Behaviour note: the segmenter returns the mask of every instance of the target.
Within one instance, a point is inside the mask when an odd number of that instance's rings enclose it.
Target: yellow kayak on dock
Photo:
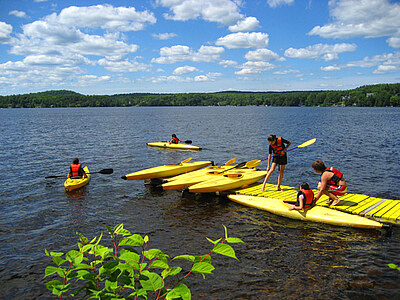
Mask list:
[[[141,180],[159,178],[165,178],[170,177],[200,169],[209,165],[213,163],[210,161],[197,161],[192,163],[188,162],[192,158],[185,160],[178,164],[170,164],[146,169],[132,173],[122,176],[122,179],[129,180]]]
[[[166,183],[162,184],[163,190],[181,190],[200,182],[211,179],[217,174],[235,167],[235,165],[231,165],[237,160],[234,158],[225,163],[224,165],[216,166],[210,166],[203,169],[198,170],[179,175],[169,178]]]
[[[229,195],[228,198],[233,201],[243,205],[256,208],[270,212],[277,215],[293,219],[305,221],[311,221],[329,224],[331,225],[372,229],[378,229],[382,228],[383,224],[379,222],[360,216],[339,211],[335,209],[319,206],[315,206],[307,210],[295,210],[289,211],[288,206],[280,199],[263,197],[242,195]]]
[[[258,181],[266,176],[267,171],[259,171],[255,169],[242,169],[236,170],[229,171],[219,174],[214,175],[212,179],[200,182],[189,187],[189,192],[196,193],[206,193],[217,192],[236,189],[239,188],[243,188]]]
[[[151,142],[146,144],[149,146],[154,147],[168,148],[172,149],[185,150],[201,150],[201,148],[200,147],[188,144],[181,143],[177,144],[175,144],[167,142]]]
[[[79,178],[75,179],[67,178],[67,179],[64,183],[65,191],[69,192],[77,189],[86,185],[90,182],[90,178],[91,176],[89,172],[89,170],[87,166],[86,165],[83,169],[87,175],[87,177],[85,178]]]

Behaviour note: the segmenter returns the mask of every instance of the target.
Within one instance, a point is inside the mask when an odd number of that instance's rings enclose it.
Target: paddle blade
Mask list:
[[[103,169],[98,172],[96,173],[105,174],[112,174],[113,173],[113,169]]]
[[[191,140],[187,140],[183,142],[187,144],[192,144],[192,141]]]
[[[179,164],[181,164],[189,162],[189,161],[193,159],[191,158],[187,158],[189,159],[186,159]]]
[[[233,158],[229,160],[224,164],[227,165],[231,165],[236,162],[236,158]]]
[[[248,161],[246,164],[246,168],[250,168],[249,169],[253,168],[257,166],[261,163],[261,160],[251,160],[253,161]]]
[[[305,142],[302,144],[298,146],[297,147],[299,148],[308,146],[316,142],[316,138],[310,140],[306,142]]]

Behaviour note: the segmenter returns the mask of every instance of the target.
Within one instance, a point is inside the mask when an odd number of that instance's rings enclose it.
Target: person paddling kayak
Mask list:
[[[323,161],[317,160],[312,163],[312,167],[316,173],[321,174],[321,180],[318,184],[318,189],[319,191],[315,198],[315,202],[324,194],[330,198],[327,202],[330,206],[336,206],[340,201],[339,196],[344,196],[347,192],[347,186],[346,182],[343,177],[343,174],[338,170],[332,167],[326,167]]]
[[[291,142],[281,137],[276,137],[276,135],[271,135],[268,137],[269,147],[269,151],[267,169],[267,174],[263,183],[262,187],[262,191],[265,191],[265,185],[270,177],[274,171],[276,167],[276,165],[280,165],[280,171],[278,179],[277,190],[279,191],[281,190],[280,186],[283,178],[285,167],[287,163],[287,158],[286,151],[291,144]],[[273,162],[271,164],[271,157]],[[273,159],[272,157],[273,153]]]
[[[176,134],[172,134],[172,139],[168,142],[171,144],[177,144],[182,141],[178,138],[177,138]]]
[[[80,163],[79,162],[79,158],[74,158],[72,164],[70,165],[70,169],[68,174],[68,178],[87,178],[87,176]]]

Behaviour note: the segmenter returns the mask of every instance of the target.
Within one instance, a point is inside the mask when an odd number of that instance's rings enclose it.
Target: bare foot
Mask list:
[[[330,205],[331,206],[336,206],[340,201],[340,199],[336,199],[338,200],[334,200]]]
[[[277,191],[281,191],[281,188],[279,187],[277,187]]]
[[[334,200],[330,198],[327,200],[326,199],[326,204],[331,205],[332,205],[332,204]]]

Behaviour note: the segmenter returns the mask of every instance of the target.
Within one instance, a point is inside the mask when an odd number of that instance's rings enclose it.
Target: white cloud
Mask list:
[[[194,81],[197,82],[215,81],[217,78],[218,77],[224,75],[220,73],[213,73],[211,72],[205,75],[201,75],[194,77]]]
[[[13,15],[17,17],[23,18],[27,17],[26,13],[22,11],[14,10],[13,10],[9,12],[9,15]]]
[[[237,33],[233,33],[226,36],[218,39],[215,44],[218,45],[223,46],[229,49],[246,48],[264,48],[268,46],[269,41],[269,37],[267,33],[256,32],[248,33],[239,32]]]
[[[4,43],[8,41],[9,41],[11,32],[12,32],[12,26],[4,22],[1,22],[0,20],[0,43]]]
[[[341,70],[341,68],[337,66],[329,66],[325,67],[321,67],[320,69],[323,71],[331,72],[332,71],[337,71]]]
[[[400,51],[395,52],[387,54],[378,55],[371,57],[366,57],[362,60],[357,61],[353,61],[345,64],[323,67],[321,67],[321,70],[326,71],[335,71],[340,70],[346,68],[376,68],[373,72],[375,74],[382,74],[391,72],[400,71]]]
[[[156,0],[157,4],[169,8],[172,14],[164,14],[165,18],[177,21],[185,21],[200,18],[206,21],[221,23],[225,25],[230,25],[234,24],[244,16],[239,13],[238,1],[224,0]]]
[[[92,28],[99,28],[118,31],[134,31],[143,30],[146,24],[152,24],[156,23],[156,19],[152,13],[147,11],[139,12],[133,7],[114,7],[110,5],[95,5],[97,6],[81,7],[71,6],[62,10],[58,16],[52,15],[48,18],[52,19],[53,17],[57,18],[58,22],[65,25]]]
[[[316,26],[307,34],[312,35],[318,35],[325,38],[347,38],[358,37],[373,38],[387,36],[398,38],[400,37],[400,3],[391,3],[387,0],[344,0],[332,1],[329,2],[330,12],[333,22],[323,26]]]
[[[252,31],[260,27],[259,21],[254,17],[248,17],[244,19],[238,21],[237,24],[229,26],[228,30],[229,29],[232,32],[243,32]]]
[[[195,67],[186,65],[186,66],[176,68],[173,72],[174,75],[183,75],[191,73],[198,71],[200,70]]]
[[[243,64],[242,63],[241,70],[236,72],[235,73],[235,74],[240,75],[258,75],[262,73],[264,71],[268,71],[274,69],[276,66],[268,62],[256,61],[249,61]]]
[[[387,41],[390,47],[391,46],[393,48],[400,48],[400,37],[392,37],[387,40]]]
[[[153,34],[152,36],[156,39],[163,40],[167,40],[172,38],[178,35],[174,34],[176,33],[161,33],[157,34]]]
[[[292,69],[288,69],[286,70],[280,70],[273,72],[273,74],[278,75],[285,75],[292,74],[301,73],[299,72],[301,71]]]
[[[140,62],[126,60],[120,61],[113,61],[105,59],[100,59],[98,62],[99,65],[104,67],[106,69],[113,72],[122,72],[126,73],[135,72],[149,71],[150,70],[150,66],[143,63],[138,63]]]
[[[377,69],[372,72],[375,74],[382,74],[390,72],[395,72],[400,70],[399,65],[379,65]]]
[[[287,49],[284,54],[287,57],[293,58],[310,59],[323,59],[326,61],[330,61],[338,59],[338,54],[345,52],[351,52],[356,50],[357,46],[354,44],[341,43],[341,44],[328,45],[326,44],[318,44],[304,48],[297,49],[291,48]]]
[[[230,67],[235,67],[239,64],[235,61],[231,60],[220,60],[222,61],[218,62],[218,64],[225,68]]]
[[[294,0],[268,0],[267,2],[270,7],[274,8],[281,5],[289,5],[294,3]]]
[[[220,47],[208,46],[202,46],[197,52],[191,49],[190,47],[182,45],[178,45],[170,47],[164,47],[160,49],[160,58],[153,58],[151,62],[162,64],[170,64],[178,62],[186,61],[203,62],[212,62],[218,60],[221,54],[224,53],[224,48]]]
[[[247,52],[245,56],[245,58],[249,61],[285,61],[285,58],[281,58],[278,54],[268,49],[255,49],[257,50]]]

